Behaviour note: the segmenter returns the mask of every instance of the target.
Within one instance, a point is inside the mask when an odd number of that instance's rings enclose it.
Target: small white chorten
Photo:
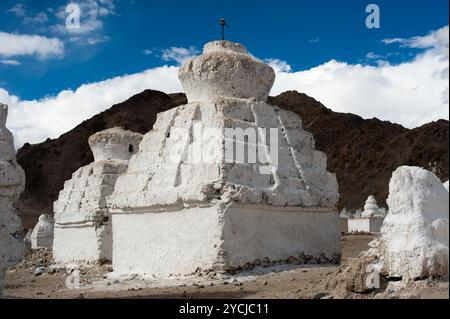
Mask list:
[[[94,162],[76,171],[73,175],[71,180],[65,182],[64,189],[60,192],[58,200],[54,203],[55,219],[55,224],[53,248],[53,255],[56,262],[64,264],[73,262],[82,263],[92,263],[112,259],[112,240],[110,215],[107,208],[106,197],[113,192],[116,181],[120,174],[124,173],[128,165],[129,158],[139,150],[139,144],[143,135],[118,128],[112,128],[95,134],[89,138],[89,144],[94,156]]]
[[[39,217],[39,220],[32,232],[30,237],[31,247],[33,249],[49,248],[53,246],[54,225],[54,221],[52,216],[48,214],[44,214]]]
[[[348,221],[348,231],[351,233],[379,233],[385,216],[385,211],[384,211],[378,207],[377,202],[374,196],[370,195],[367,199],[364,206],[364,210],[358,215]]]
[[[232,269],[267,258],[274,261],[304,254],[316,259],[338,262],[340,257],[340,235],[339,214],[336,208],[338,194],[336,176],[326,170],[326,155],[316,150],[313,135],[303,130],[300,116],[265,103],[275,78],[274,69],[252,57],[242,45],[226,41],[215,41],[205,45],[203,54],[186,62],[180,69],[179,78],[185,90],[189,103],[159,114],[154,129],[145,135],[140,145],[140,151],[130,159],[127,172],[119,177],[114,192],[108,200],[113,220],[113,267],[116,274],[135,274],[153,276],[167,276],[171,274],[190,274],[199,269]]]
[[[364,206],[364,210],[361,215],[361,217],[373,217],[379,213],[379,208],[377,204],[377,202],[374,196],[372,195],[370,195],[367,199]]]
[[[23,191],[25,184],[25,174],[22,168],[18,164],[16,160],[16,155],[14,147],[13,135],[6,127],[6,123],[8,111],[8,107],[0,102],[0,296],[2,296],[4,283],[4,274],[5,268],[22,260],[24,256],[24,246],[21,221],[14,211],[13,205]]]

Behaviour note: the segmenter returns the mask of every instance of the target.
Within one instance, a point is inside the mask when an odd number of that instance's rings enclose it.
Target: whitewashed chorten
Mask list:
[[[239,44],[226,41],[215,41],[205,45],[203,54],[188,61],[180,68],[179,78],[185,90],[189,103],[159,114],[154,129],[145,135],[139,147],[140,151],[131,158],[126,173],[119,177],[114,192],[108,200],[113,222],[113,269],[118,274],[133,274],[163,276],[174,274],[190,274],[199,269],[206,270],[213,269],[226,270],[238,268],[267,258],[273,261],[286,260],[291,256],[307,256],[312,259],[338,263],[340,254],[340,235],[339,214],[336,208],[338,197],[338,186],[335,175],[326,170],[326,154],[316,150],[313,135],[304,130],[299,115],[265,103],[276,76],[272,68],[248,54],[247,49]]]
[[[117,128],[112,128],[95,134],[89,138],[89,144],[94,156],[94,162],[76,171],[70,180],[65,182],[64,189],[60,192],[58,200],[54,203],[55,221],[53,252],[55,261],[62,264],[74,262],[79,263],[92,263],[112,259],[112,240],[110,215],[106,203],[106,197],[112,193],[119,174],[125,173],[130,156],[138,151],[142,135]]]
[[[32,249],[50,248],[53,246],[54,230],[54,221],[52,216],[48,214],[44,214],[39,217],[38,222],[34,228],[31,234],[30,239]]]

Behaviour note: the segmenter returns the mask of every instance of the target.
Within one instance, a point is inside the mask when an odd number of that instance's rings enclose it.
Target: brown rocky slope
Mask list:
[[[363,119],[356,115],[333,112],[311,97],[293,91],[269,98],[269,103],[297,113],[302,117],[304,128],[314,134],[317,148],[327,153],[329,170],[337,174],[341,196],[339,206],[354,209],[361,207],[368,195],[374,194],[381,205],[385,205],[388,191],[388,183],[392,173],[399,165],[416,165],[435,170],[438,176],[443,180],[448,180],[449,156],[448,150],[449,130],[449,121],[441,120],[410,130],[399,125],[374,119]],[[16,206],[26,228],[33,226],[40,213],[52,213],[52,203],[56,200],[65,180],[69,179],[72,173],[80,167],[89,164],[93,159],[87,142],[89,136],[99,131],[116,126],[144,134],[151,130],[156,120],[156,114],[187,102],[183,94],[167,95],[159,91],[146,90],[82,123],[75,128],[56,139],[33,145],[26,144],[18,151],[17,158],[26,173],[26,188]]]

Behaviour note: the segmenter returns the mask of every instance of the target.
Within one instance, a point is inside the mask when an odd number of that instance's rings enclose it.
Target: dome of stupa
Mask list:
[[[243,45],[227,41],[213,41],[204,46],[203,54],[187,61],[180,69],[179,74],[179,78],[187,96],[189,102],[193,102],[221,98],[254,98],[259,101],[266,101],[275,80],[275,72],[271,67],[251,56]]]
[[[137,152],[139,148],[139,144],[143,137],[141,134],[127,131],[117,127],[109,129],[96,133],[89,138],[89,143],[96,162],[107,160],[129,160],[131,156]]]

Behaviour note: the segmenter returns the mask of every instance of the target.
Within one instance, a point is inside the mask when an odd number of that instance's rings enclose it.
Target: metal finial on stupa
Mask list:
[[[222,29],[222,33],[221,38],[222,42],[224,39],[225,27],[229,27],[228,26],[224,18],[222,18],[221,17],[220,22]]]

